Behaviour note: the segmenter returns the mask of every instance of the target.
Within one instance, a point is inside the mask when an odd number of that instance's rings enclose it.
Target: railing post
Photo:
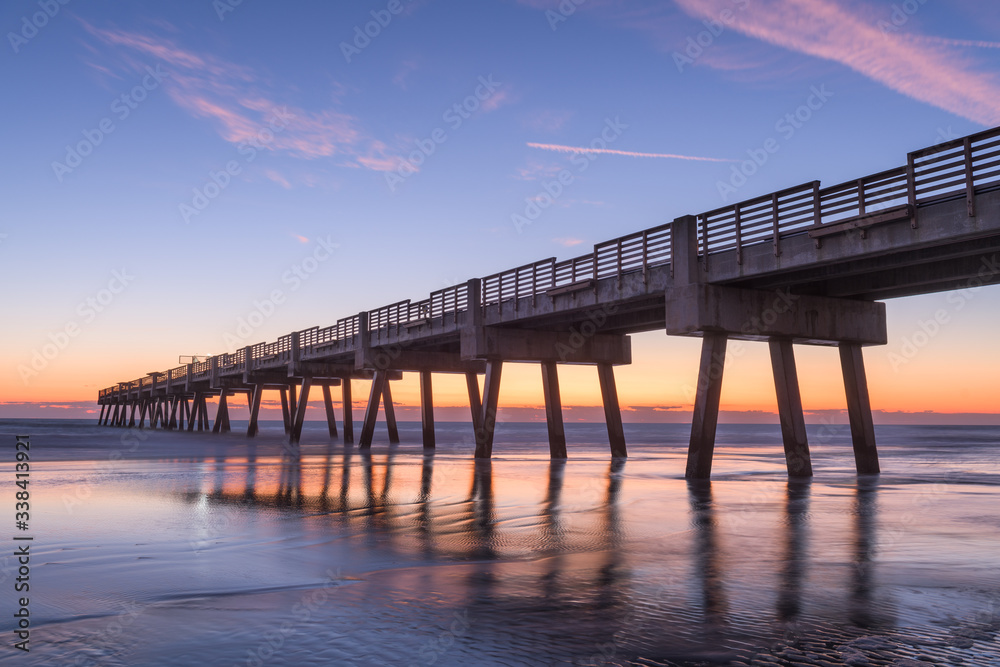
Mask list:
[[[910,152],[907,156],[907,188],[908,204],[915,209],[917,204],[916,197],[916,185],[915,180],[916,176],[915,171],[915,162],[914,153]]]
[[[219,357],[217,355],[210,358],[210,387],[215,388],[218,383]]]
[[[779,208],[779,202],[777,192],[772,195],[772,213],[773,235],[773,244],[774,256],[777,257],[781,255],[780,246],[780,231]]]
[[[244,349],[244,375],[243,379],[244,383],[249,383],[250,377],[252,371],[253,347],[248,345]]]
[[[973,165],[971,138],[965,136],[964,143],[964,150],[966,181],[966,186],[967,208],[969,217],[975,217],[975,195]]]
[[[701,238],[701,253],[704,258],[702,264],[703,271],[708,272],[708,259],[709,253],[707,229],[707,221],[704,215],[700,215],[695,218]]]
[[[671,226],[671,267],[672,277],[675,285],[679,286],[699,282],[701,278],[698,268],[698,219],[694,216],[688,215],[674,220]]]
[[[822,224],[821,199],[820,194],[820,185],[819,181],[813,181],[813,196],[814,216],[813,227],[820,227]]]
[[[643,281],[644,285],[648,284],[648,230],[643,230],[642,235],[642,255],[643,277]]]
[[[864,216],[866,212],[865,187],[865,183],[863,177],[862,179],[858,179],[857,184],[859,207],[859,216]]]
[[[190,387],[192,378],[193,370],[193,362],[186,365],[185,391],[186,392],[190,391]]]
[[[742,264],[742,245],[741,222],[741,203],[736,203],[734,207],[735,213],[735,229],[736,251],[736,258],[738,266]]]
[[[619,289],[621,289],[622,283],[622,239],[619,237],[617,245],[617,284]]]

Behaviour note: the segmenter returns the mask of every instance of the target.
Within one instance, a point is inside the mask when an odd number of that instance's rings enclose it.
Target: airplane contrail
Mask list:
[[[677,154],[638,152],[599,148],[590,148],[528,142],[527,146],[546,150],[573,153],[588,153],[611,154],[635,157],[688,160],[693,161],[722,162],[738,162],[738,160],[681,155]]]

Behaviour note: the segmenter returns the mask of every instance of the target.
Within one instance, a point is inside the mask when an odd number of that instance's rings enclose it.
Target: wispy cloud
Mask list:
[[[582,244],[583,240],[575,238],[567,238],[556,238],[552,239],[552,241],[562,246],[567,247],[573,247]]]
[[[544,150],[580,154],[610,154],[643,158],[674,159],[695,161],[718,162],[735,162],[739,160],[682,155],[678,154],[625,151],[612,149],[590,148],[528,142],[527,146]]]
[[[342,166],[359,167],[380,171],[392,169],[397,161],[385,144],[368,135],[357,118],[333,108],[311,110],[288,104],[281,93],[272,90],[254,70],[228,62],[212,55],[183,48],[170,39],[114,29],[99,28],[83,22],[84,27],[105,45],[114,48],[115,60],[136,72],[143,72],[146,66],[161,64],[168,74],[163,84],[171,100],[195,118],[208,120],[225,141],[237,144],[257,140],[262,148],[305,159],[333,158]],[[285,123],[281,132],[274,132],[267,141],[260,141],[259,136],[269,125],[277,110],[283,110]],[[92,66],[99,71],[107,71],[106,67],[96,63]],[[336,86],[331,83],[331,97]]]
[[[981,69],[947,40],[935,44],[917,43],[912,38],[883,34],[875,22],[844,2],[836,0],[757,0],[753,11],[735,13],[732,25],[734,29],[750,37],[797,52],[839,63],[897,92],[985,125],[1000,125],[1000,83],[995,73]],[[712,20],[731,7],[731,0],[677,0],[678,4],[695,18]]]
[[[280,185],[286,189],[291,189],[291,183],[279,173],[273,170],[266,170],[265,175],[268,179]]]

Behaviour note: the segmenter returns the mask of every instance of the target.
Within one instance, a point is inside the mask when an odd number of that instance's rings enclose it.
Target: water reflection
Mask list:
[[[695,538],[693,563],[695,579],[700,581],[702,608],[705,622],[710,626],[721,626],[729,609],[724,584],[724,570],[722,566],[711,481],[707,480],[688,480],[689,499],[692,523],[695,528]]]
[[[874,575],[877,543],[876,532],[876,524],[878,477],[873,475],[859,476],[857,485],[854,512],[855,521],[854,558],[853,568],[854,576],[851,587],[850,610],[850,620],[856,626],[866,628],[881,625],[874,611],[873,596],[875,584]]]
[[[842,611],[809,598],[809,576],[820,558],[811,540],[814,481],[796,478],[769,489],[767,498],[755,506],[750,524],[730,521],[748,501],[743,488],[731,482],[687,481],[629,475],[623,458],[581,468],[566,460],[511,462],[441,460],[431,451],[418,456],[391,448],[375,454],[333,444],[322,456],[304,459],[294,452],[280,459],[260,460],[251,448],[244,459],[211,458],[204,493],[186,492],[186,500],[207,499],[210,504],[238,504],[245,508],[294,510],[317,517],[316,529],[347,536],[352,547],[391,563],[465,564],[469,570],[448,579],[441,568],[425,568],[406,585],[432,595],[457,599],[484,616],[516,614],[566,614],[565,622],[592,629],[595,640],[621,642],[630,627],[676,628],[677,637],[697,626],[699,640],[707,645],[731,634],[750,613],[777,632],[810,616],[842,614],[838,621],[861,628],[885,625],[890,619],[880,606],[876,577],[878,530],[877,479],[859,477],[850,510],[829,538],[847,546],[848,561],[837,571],[840,580],[823,586],[841,589],[847,602]],[[643,522],[649,522],[650,505],[640,514],[629,507],[651,493],[663,504],[655,510],[676,527],[653,536],[671,547],[658,556],[644,549]],[[516,464],[538,476],[524,478],[510,472]]]
[[[811,478],[790,478],[787,485],[785,508],[785,520],[786,528],[784,542],[783,566],[777,605],[777,619],[784,622],[795,622],[801,614],[802,586],[808,563],[808,524],[811,488],[812,482]]]

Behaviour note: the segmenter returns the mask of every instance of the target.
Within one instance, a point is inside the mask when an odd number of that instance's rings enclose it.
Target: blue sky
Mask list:
[[[0,173],[6,186],[0,227],[7,316],[2,364],[5,401],[87,401],[102,386],[174,365],[178,354],[223,352],[242,319],[268,310],[248,344],[318,324],[537,259],[584,254],[596,242],[719,206],[733,166],[773,138],[780,147],[728,202],[816,179],[830,185],[902,164],[908,151],[1000,124],[1000,8],[973,2],[868,2],[840,0],[516,1],[480,2],[212,3],[14,1],[0,9],[4,41],[1,67],[8,99]],[[919,381],[962,385],[962,376],[1000,367],[993,349],[985,361],[968,351],[991,349],[999,295],[986,288],[905,368],[884,369],[885,409],[935,409],[935,397],[909,394]],[[870,371],[880,378],[890,354],[945,297],[933,295],[890,303],[890,346],[869,352]],[[681,402],[691,346],[648,333],[635,339],[636,350],[656,365],[687,364],[648,404]],[[563,168],[575,178],[528,226],[515,224]],[[34,375],[21,370],[69,324],[79,329]],[[984,411],[986,382],[973,381],[971,411]],[[584,161],[563,147],[601,147]],[[637,370],[630,397],[648,390]],[[754,405],[730,393],[733,410]]]

